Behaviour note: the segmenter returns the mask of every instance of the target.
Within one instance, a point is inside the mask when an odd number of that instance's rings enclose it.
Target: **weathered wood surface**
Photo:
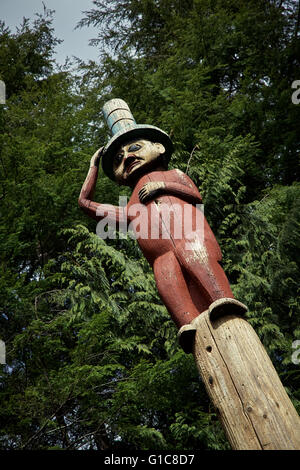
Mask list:
[[[251,325],[245,319],[235,316],[225,316],[211,322],[207,310],[192,323],[197,327],[193,349],[196,363],[209,395],[216,409],[232,448],[236,450],[300,450],[300,419],[292,403],[285,390],[273,365],[260,340]]]
[[[131,126],[135,124],[135,121],[126,102],[120,99],[113,99],[106,103],[105,107],[103,109],[104,116],[107,122],[109,128],[111,132],[115,134],[123,129],[127,126]]]

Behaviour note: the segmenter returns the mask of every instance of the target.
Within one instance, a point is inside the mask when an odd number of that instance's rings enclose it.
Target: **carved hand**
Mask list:
[[[102,147],[96,151],[92,157],[90,163],[90,167],[96,166],[97,168],[99,165],[99,164],[102,153],[104,147]]]
[[[162,192],[162,191],[165,187],[165,183],[163,182],[147,182],[141,189],[138,194],[141,202],[144,203],[152,198],[156,195]]]

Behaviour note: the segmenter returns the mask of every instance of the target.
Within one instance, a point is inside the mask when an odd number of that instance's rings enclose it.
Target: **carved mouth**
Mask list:
[[[135,160],[131,163],[130,163],[126,169],[125,173],[126,171],[126,175],[127,174],[131,173],[132,171],[136,166],[137,165],[138,165],[141,163],[137,160]]]

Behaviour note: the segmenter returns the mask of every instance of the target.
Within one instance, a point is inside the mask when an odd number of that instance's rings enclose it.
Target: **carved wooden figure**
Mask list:
[[[208,309],[213,316],[229,308],[230,312],[242,313],[246,312],[246,307],[234,298],[227,278],[220,264],[221,258],[221,250],[201,210],[197,207],[202,201],[199,191],[190,178],[180,170],[168,170],[167,165],[173,150],[172,143],[167,134],[154,126],[137,125],[127,105],[123,100],[115,99],[105,104],[103,112],[113,136],[106,146],[93,155],[88,175],[80,193],[79,204],[86,213],[97,220],[104,219],[121,225],[137,222],[136,230],[140,230],[142,226],[147,227],[148,231],[147,235],[137,236],[137,240],[145,257],[152,266],[158,291],[173,320],[182,334],[193,329],[192,321],[200,314]],[[129,185],[133,191],[127,207],[116,207],[92,201],[98,174],[98,165],[101,157],[104,173],[120,185]],[[137,211],[130,209],[143,205],[137,217]]]
[[[167,166],[173,150],[172,144],[167,134],[154,126],[136,124],[127,104],[118,99],[107,102],[102,111],[113,135],[106,146],[95,153],[91,160],[90,168],[79,197],[79,204],[87,214],[97,220],[121,227],[129,226],[135,230],[140,247],[153,269],[158,291],[178,329],[179,340],[185,352],[193,352],[197,366],[208,393],[218,413],[232,448],[241,450],[272,449],[300,449],[300,428],[299,417],[258,337],[249,323],[242,317],[247,309],[243,304],[234,298],[227,278],[220,265],[221,253],[218,243],[198,205],[201,201],[201,197],[195,185],[187,175],[177,169],[168,171]],[[93,195],[97,179],[100,158],[105,174],[121,185],[129,185],[132,189],[132,194],[126,208],[93,202]]]

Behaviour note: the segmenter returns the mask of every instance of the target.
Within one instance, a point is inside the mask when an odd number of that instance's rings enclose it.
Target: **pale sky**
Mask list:
[[[89,10],[94,6],[92,0],[44,0],[44,3],[47,9],[55,10],[53,25],[56,37],[65,41],[56,47],[57,53],[55,57],[60,64],[64,64],[66,56],[72,57],[73,55],[86,61],[98,59],[98,53],[97,48],[88,45],[90,39],[97,37],[97,30],[92,26],[79,29],[74,29],[79,20],[84,16],[81,12]],[[35,13],[43,14],[43,1],[41,0],[0,0],[0,17],[11,30],[13,33],[16,32],[16,26],[20,26],[24,17],[31,19],[35,18]]]

